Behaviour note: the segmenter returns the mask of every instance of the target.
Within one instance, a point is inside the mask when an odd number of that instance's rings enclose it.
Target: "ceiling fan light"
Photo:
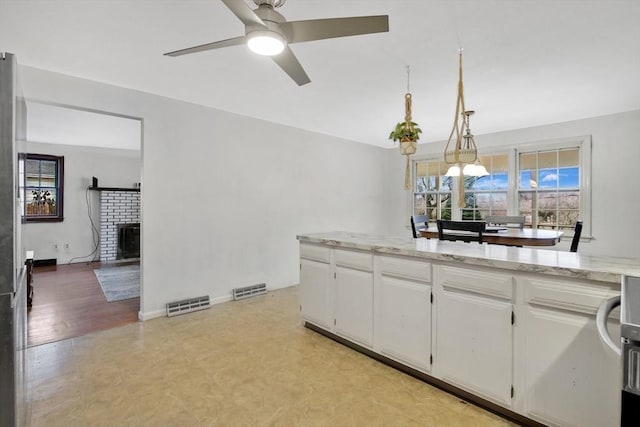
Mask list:
[[[254,53],[266,56],[273,56],[282,52],[286,45],[284,38],[276,32],[270,31],[253,31],[247,35],[247,45]]]

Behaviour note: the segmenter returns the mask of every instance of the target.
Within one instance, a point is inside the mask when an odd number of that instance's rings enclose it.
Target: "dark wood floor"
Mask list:
[[[104,267],[104,263],[94,262],[55,266],[35,267],[33,276],[34,296],[32,307],[28,310],[28,343],[29,347],[84,335],[89,333],[112,328],[137,321],[140,299],[136,298],[108,303],[92,269]]]

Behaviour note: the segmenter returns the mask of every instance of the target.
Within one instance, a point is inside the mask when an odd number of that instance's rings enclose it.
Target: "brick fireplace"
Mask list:
[[[114,261],[123,256],[118,251],[118,238],[119,234],[122,236],[127,234],[118,231],[123,229],[123,225],[131,226],[140,222],[140,191],[132,191],[115,189],[113,190],[104,190],[100,192],[100,261]]]

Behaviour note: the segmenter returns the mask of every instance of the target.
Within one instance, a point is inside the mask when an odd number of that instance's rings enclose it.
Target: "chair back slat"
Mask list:
[[[410,217],[413,236],[415,238],[421,237],[420,232],[422,230],[426,230],[428,227],[428,217],[425,215],[414,215]]]
[[[577,252],[577,249],[580,241],[581,231],[582,233],[583,222],[581,221],[577,221],[575,226],[573,240],[572,238],[572,243],[570,248],[570,252]]]
[[[506,216],[493,215],[485,217],[485,220],[488,225],[492,225],[501,226],[511,227],[523,229],[525,222],[525,216]]]
[[[439,240],[445,240],[469,242],[474,241],[479,243],[483,243],[483,234],[486,229],[486,223],[483,221],[460,221],[438,220],[437,223]],[[450,233],[447,231],[454,231],[454,233]]]

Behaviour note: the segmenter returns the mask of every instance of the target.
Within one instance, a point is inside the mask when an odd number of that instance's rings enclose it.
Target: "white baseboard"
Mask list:
[[[138,311],[138,319],[141,321],[145,321],[160,317],[166,316],[166,309],[156,310],[146,312]],[[210,299],[211,305],[214,305],[231,301],[233,298],[231,294],[225,295]]]
[[[145,321],[160,317],[166,316],[166,309],[162,309],[146,312],[138,311],[138,319],[141,321]],[[215,298],[210,298],[211,306],[223,303],[228,302],[233,300],[233,294],[229,294],[227,295],[219,296]],[[280,286],[272,287],[268,287],[267,291],[275,290],[297,285],[298,284],[289,284]]]
[[[233,300],[233,298],[232,294],[227,295],[221,296],[211,299],[210,301],[212,306],[213,305],[219,304],[221,303],[228,302]]]
[[[166,316],[166,309],[162,310],[156,310],[148,312],[144,312],[140,311],[138,313],[138,317],[139,321],[145,321],[164,316]]]

